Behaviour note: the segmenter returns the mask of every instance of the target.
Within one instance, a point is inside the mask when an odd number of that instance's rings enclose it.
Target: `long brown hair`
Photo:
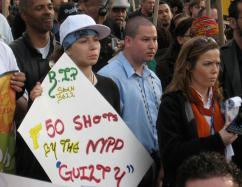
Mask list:
[[[219,47],[215,40],[209,37],[195,37],[185,42],[185,43],[182,47],[176,62],[175,68],[172,81],[171,82],[168,86],[165,92],[167,93],[170,92],[181,90],[187,97],[190,101],[192,101],[192,97],[190,92],[191,76],[191,70],[193,70],[199,57],[203,54],[210,50],[215,49],[219,49]],[[217,80],[214,87],[214,96],[218,98],[217,99],[221,100],[222,98],[221,90],[219,87],[219,83],[218,78]]]

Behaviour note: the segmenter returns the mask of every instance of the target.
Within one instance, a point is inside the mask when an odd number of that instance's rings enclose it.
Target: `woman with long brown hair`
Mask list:
[[[237,135],[227,132],[225,127],[223,115],[220,109],[220,102],[222,99],[221,93],[219,87],[218,77],[220,68],[220,58],[219,47],[214,39],[205,37],[196,37],[184,43],[177,59],[173,78],[162,98],[157,123],[157,130],[160,149],[164,167],[164,177],[163,186],[175,186],[175,178],[176,170],[183,161],[189,157],[200,152],[213,151],[225,154],[226,146],[231,144],[237,137]]]

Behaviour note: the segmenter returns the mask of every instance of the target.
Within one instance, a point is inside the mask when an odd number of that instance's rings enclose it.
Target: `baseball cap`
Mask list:
[[[110,7],[115,8],[129,8],[130,6],[130,2],[129,4],[128,0],[113,0],[112,2],[112,6]]]
[[[72,15],[68,16],[65,20],[60,26],[60,41],[61,45],[62,45],[65,38],[69,35],[76,32],[77,31],[85,30],[87,29],[95,31],[98,35],[98,39],[100,40],[106,37],[110,34],[111,31],[110,28],[104,25],[98,24],[96,24],[92,17],[89,16],[85,14],[80,14],[76,15]]]
[[[76,7],[74,3],[72,2],[68,3],[61,4],[58,12],[58,19],[61,24],[68,16],[72,15],[76,15],[78,12]]]

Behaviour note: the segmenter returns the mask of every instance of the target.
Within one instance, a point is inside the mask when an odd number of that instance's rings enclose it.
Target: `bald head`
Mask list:
[[[133,38],[136,36],[140,26],[154,26],[154,24],[150,21],[144,17],[142,16],[138,16],[131,18],[127,21],[125,29],[125,36],[129,36]]]

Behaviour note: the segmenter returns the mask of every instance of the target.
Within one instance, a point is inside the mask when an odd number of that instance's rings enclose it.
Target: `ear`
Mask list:
[[[128,36],[125,36],[124,41],[125,48],[126,47],[130,47],[132,43],[132,37]]]
[[[21,12],[20,15],[24,22],[26,22],[26,13],[25,12]]]
[[[184,42],[184,38],[181,36],[177,36],[177,40],[180,45],[182,45]]]
[[[237,22],[235,18],[230,18],[229,21],[229,25],[233,30],[237,28]]]

